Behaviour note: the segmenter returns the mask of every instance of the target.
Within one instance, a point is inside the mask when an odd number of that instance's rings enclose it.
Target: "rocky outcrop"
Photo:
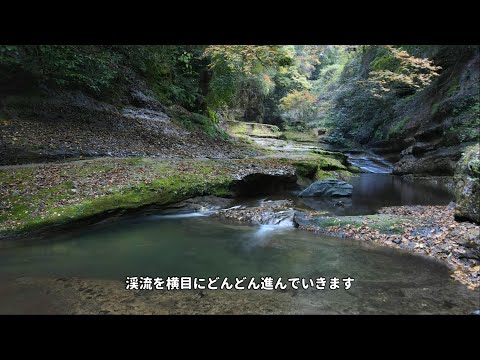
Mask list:
[[[443,175],[453,175],[458,161],[459,162],[462,152],[469,144],[461,144],[463,145],[441,148],[436,148],[432,145],[414,145],[402,151],[402,157],[395,165],[393,172],[394,174],[403,175],[407,174],[424,175],[432,175],[436,176]]]
[[[352,192],[353,186],[343,181],[332,179],[327,179],[321,180],[315,182],[308,187],[299,194],[299,197],[338,197],[351,196]]]
[[[419,176],[454,176],[456,166],[466,148],[478,141],[479,134],[478,130],[480,58],[480,53],[471,46],[442,46],[432,57],[436,64],[443,66],[440,75],[430,86],[408,98],[399,98],[394,101],[393,111],[384,123],[378,125],[376,131],[377,135],[381,134],[382,139],[371,139],[367,146],[377,153],[395,163],[393,173],[401,175],[412,174]]]
[[[459,220],[469,220],[480,224],[480,170],[479,147],[479,143],[466,149],[463,156],[459,162],[456,170],[455,177],[456,186],[455,191],[456,201],[455,218]]]

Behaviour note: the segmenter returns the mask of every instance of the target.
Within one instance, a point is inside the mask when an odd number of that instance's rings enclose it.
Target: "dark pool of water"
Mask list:
[[[0,255],[0,275],[11,277],[72,277],[120,280],[119,287],[127,276],[166,277],[171,276],[214,277],[255,277],[259,280],[260,276],[317,278],[321,276],[342,278],[350,276],[355,279],[350,290],[298,290],[289,297],[287,312],[302,313],[469,313],[479,308],[478,295],[451,279],[447,268],[436,262],[396,250],[381,247],[367,248],[359,242],[325,237],[288,227],[233,225],[207,216],[177,217],[147,216],[116,223],[97,225],[79,234],[66,236],[63,241],[1,250]],[[242,314],[241,308],[226,310]]]
[[[420,180],[406,180],[399,176],[384,174],[365,173],[353,178],[348,182],[353,185],[353,192],[351,197],[333,198],[298,198],[299,191],[268,196],[263,198],[274,199],[289,198],[298,206],[316,210],[327,211],[332,214],[339,215],[363,215],[376,213],[381,207],[411,205],[446,205],[454,200],[453,195],[444,189],[426,184]]]

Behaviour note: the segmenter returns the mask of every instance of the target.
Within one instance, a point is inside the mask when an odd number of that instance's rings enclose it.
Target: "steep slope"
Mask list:
[[[402,174],[435,175],[453,175],[457,163],[466,147],[478,142],[480,121],[479,116],[480,106],[479,87],[480,56],[478,51],[472,52],[461,48],[459,53],[450,48],[444,48],[437,53],[435,59],[444,69],[440,77],[430,86],[410,98],[396,101],[393,120],[385,126],[381,127],[379,131],[390,135],[388,140],[370,142],[369,146],[374,148],[378,152],[389,156],[397,160],[393,173]]]
[[[117,157],[136,156],[234,158],[244,157],[251,151],[234,144],[204,116],[190,112],[178,106],[164,107],[145,89],[132,89],[127,103],[120,105],[99,101],[80,91],[54,91],[49,89],[38,92],[34,95],[22,93],[3,97],[0,103],[0,165],[16,164],[48,161],[72,158],[103,156],[113,156]]]
[[[328,128],[328,133],[324,138],[328,142],[350,148],[363,147],[370,149],[395,163],[393,172],[397,174],[432,175],[452,176],[456,165],[466,147],[479,141],[479,116],[480,106],[479,91],[480,51],[478,46],[470,45],[428,45],[416,46],[410,45],[401,47],[419,59],[428,58],[437,66],[442,66],[438,76],[425,88],[415,91],[415,88],[397,84],[392,87],[380,97],[372,96],[369,78],[373,71],[396,71],[398,76],[404,76],[395,63],[396,59],[381,46],[359,46],[355,52],[348,54],[340,52],[333,64],[327,65],[320,70],[318,79],[314,81],[318,94],[319,119],[317,124],[311,125]]]

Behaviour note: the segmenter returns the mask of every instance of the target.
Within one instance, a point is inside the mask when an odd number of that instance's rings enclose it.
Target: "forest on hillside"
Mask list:
[[[0,313],[143,314],[466,314],[480,312],[480,156],[480,45],[369,45],[0,45],[0,293]],[[189,292],[182,292],[179,275],[189,276]],[[25,301],[33,293],[39,302]]]
[[[29,86],[48,86],[81,89],[96,97],[121,103],[126,101],[126,89],[140,79],[145,81],[163,105],[179,105],[190,111],[207,117],[213,122],[218,122],[220,116],[250,122],[257,122],[304,129],[322,127],[330,130],[329,137],[332,142],[343,144],[351,140],[365,143],[400,138],[418,125],[411,113],[411,106],[418,106],[417,113],[422,111],[421,106],[429,106],[431,118],[452,115],[462,118],[450,121],[450,128],[444,129],[453,142],[475,140],[478,123],[478,99],[476,91],[478,46],[453,46],[440,45],[406,46],[366,45],[357,46],[329,45],[263,46],[244,45],[211,46],[43,46],[0,46],[1,91],[14,91]],[[418,105],[418,92],[426,88],[432,89],[421,92],[427,104]]]

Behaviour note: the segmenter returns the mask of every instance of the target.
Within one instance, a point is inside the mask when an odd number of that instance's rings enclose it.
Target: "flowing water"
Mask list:
[[[468,314],[480,308],[479,294],[452,280],[446,266],[433,260],[394,249],[363,244],[357,241],[326,237],[293,228],[287,224],[283,226],[235,224],[220,220],[203,213],[170,215],[147,215],[99,224],[38,244],[0,250],[0,313],[155,313],[160,310],[169,313],[280,313],[335,314]],[[282,194],[279,198],[292,198],[299,205],[343,215],[371,214],[383,206],[418,204],[448,204],[452,195],[434,188],[404,182],[400,177],[379,173],[362,175],[353,179],[354,192],[351,199],[342,199],[343,206],[336,206],[338,200],[298,199],[294,193]],[[261,277],[281,278],[288,284],[287,278],[304,278],[309,288],[277,290],[141,290],[141,295],[126,299],[125,281],[127,276],[142,276],[166,278],[170,276],[199,278],[220,277],[219,285],[226,276],[232,284],[235,278],[247,278],[245,286],[253,276],[258,284]],[[354,278],[351,288],[330,289],[328,281],[332,278]],[[314,281],[321,277],[327,278],[327,286],[322,291],[310,286],[309,279]],[[356,164],[376,169],[386,169],[379,161],[366,162]],[[67,279],[81,279],[73,282]]]
[[[448,269],[437,262],[388,248],[367,247],[358,242],[319,236],[289,227],[236,225],[198,214],[179,216],[146,216],[115,223],[99,225],[52,243],[2,250],[0,256],[2,277],[74,278],[118,280],[118,290],[123,291],[126,276],[147,276],[152,277],[185,276],[201,278],[216,277],[233,279],[237,277],[255,277],[257,282],[264,276],[287,279],[296,277],[310,279],[321,277],[354,278],[351,288],[329,289],[306,289],[279,291],[258,290],[255,298],[246,290],[218,291],[218,296],[223,296],[218,313],[262,312],[262,303],[270,304],[264,312],[305,313],[461,313],[468,314],[478,308],[478,296],[450,278]],[[255,308],[250,310],[229,300],[227,292],[234,293]],[[208,302],[210,297],[198,298],[195,292],[190,300]],[[162,296],[167,290],[144,291]],[[149,305],[154,308],[159,301],[152,301]],[[106,301],[115,301],[114,295]],[[182,290],[169,292],[180,294]]]
[[[356,152],[350,151],[345,153],[348,157],[349,161],[354,165],[360,168],[364,171],[370,173],[374,173],[387,174],[391,173],[393,169],[393,165],[381,157],[371,152],[361,151]]]

